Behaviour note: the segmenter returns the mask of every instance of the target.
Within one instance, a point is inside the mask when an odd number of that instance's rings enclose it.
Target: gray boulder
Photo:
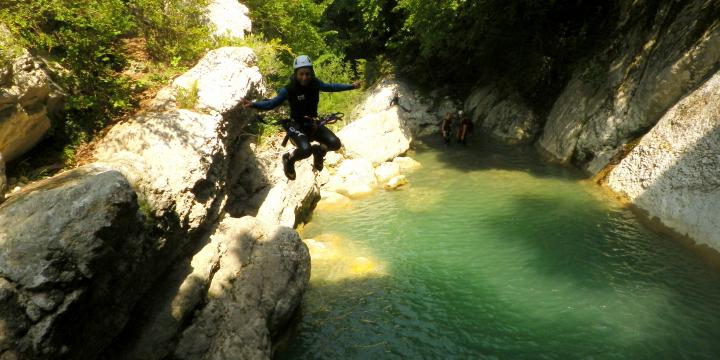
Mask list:
[[[209,287],[207,304],[197,315],[192,325],[184,331],[174,354],[177,359],[270,359],[272,354],[271,339],[287,322],[299,304],[310,277],[310,260],[308,250],[294,230],[287,227],[269,227],[251,216],[238,219],[227,219],[222,227],[224,252],[219,261],[219,269],[212,279]]]
[[[715,71],[720,57],[720,28],[716,26],[716,17],[709,15],[718,13],[718,3],[701,0],[682,2],[662,2],[658,7],[638,6],[637,2],[627,1],[621,3],[623,16],[617,25],[618,33],[614,40],[587,60],[585,66],[580,66],[552,108],[539,143],[541,147],[561,162],[572,162],[593,174],[597,173],[619,154],[628,143],[652,128],[664,113],[690,91],[699,85]]]
[[[525,143],[532,142],[537,134],[539,129],[538,117],[535,114],[518,96],[505,99],[493,106],[489,113],[482,123],[482,128],[494,137],[509,143]]]
[[[0,325],[0,358],[41,359],[93,359],[123,327],[128,319],[130,310],[153,280],[158,270],[153,260],[158,254],[159,241],[146,235],[143,216],[139,213],[136,195],[120,173],[100,166],[85,166],[34,184],[24,189],[0,205]]]
[[[256,64],[257,59],[253,51],[246,47],[223,47],[209,52],[190,70],[174,80],[171,86],[160,91],[154,103],[155,111],[177,108],[178,92],[191,92],[193,88],[197,88],[197,95],[194,110],[207,113],[217,113],[222,114],[226,117],[234,111],[240,111],[239,106],[240,99],[264,92],[262,77]]]
[[[210,52],[192,70],[175,80],[176,85],[198,81],[199,87],[197,108],[204,113],[174,108],[174,103],[161,100],[162,94],[158,95],[157,103],[165,103],[154,112],[138,115],[127,122],[114,127],[96,147],[96,159],[120,170],[130,181],[139,193],[141,200],[146,201],[155,215],[173,222],[183,231],[191,234],[203,224],[210,223],[218,216],[226,199],[226,185],[236,167],[231,166],[235,154],[242,152],[242,127],[249,121],[251,114],[239,107],[239,99],[254,91],[262,91],[261,78],[257,68],[251,64],[255,57],[249,48],[222,48]]]
[[[609,174],[607,181],[609,187],[627,197],[639,207],[647,211],[651,217],[656,217],[669,227],[715,249],[720,250],[720,225],[717,220],[720,209],[720,100],[720,73],[716,73],[711,79],[668,111],[657,124]]]
[[[522,99],[516,92],[509,91],[507,86],[493,84],[481,87],[473,91],[464,104],[464,108],[473,123],[492,136],[507,143],[526,143],[534,141],[540,129],[539,118]]]
[[[384,111],[366,114],[342,129],[337,133],[344,146],[345,155],[351,158],[362,158],[370,160],[374,164],[379,164],[392,159],[404,153],[409,149],[412,138],[411,131],[402,120],[397,109],[390,109]]]
[[[385,78],[372,88],[363,103],[358,106],[353,113],[353,119],[380,117],[390,118],[392,122],[398,122],[405,133],[402,137],[413,138],[437,132],[439,128],[439,119],[447,112],[454,112],[458,110],[453,101],[446,98],[439,101],[437,105],[433,105],[432,99],[427,99],[405,82],[401,81],[395,76]]]

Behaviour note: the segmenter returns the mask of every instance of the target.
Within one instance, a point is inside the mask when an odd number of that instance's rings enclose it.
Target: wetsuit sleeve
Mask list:
[[[355,89],[355,87],[351,84],[338,84],[330,83],[330,84],[322,82],[323,81],[318,81],[319,89],[320,91],[327,92],[335,92],[346,91]]]
[[[253,102],[252,107],[257,109],[264,110],[269,110],[273,109],[281,104],[287,99],[288,93],[287,89],[283,87],[279,91],[277,96],[271,99],[261,101]]]

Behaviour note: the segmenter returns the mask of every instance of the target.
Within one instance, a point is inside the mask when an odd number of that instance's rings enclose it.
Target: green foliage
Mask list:
[[[331,0],[318,1],[306,0],[287,1],[283,0],[248,0],[243,3],[251,9],[250,15],[252,19],[254,28],[267,39],[279,39],[285,44],[298,53],[308,54],[312,57],[319,57],[326,49],[325,34],[321,33],[319,29],[323,12]],[[291,60],[291,57],[283,60]]]
[[[209,48],[214,47],[210,34],[210,30],[203,18],[204,13],[209,1],[205,0],[188,1],[184,0],[127,0],[127,7],[137,20],[137,29],[147,40],[148,48],[152,56],[158,60],[173,61],[176,67],[180,61],[188,64],[193,62]]]
[[[178,107],[184,109],[194,109],[197,104],[198,100],[198,95],[199,87],[198,82],[196,79],[191,85],[190,89],[180,88],[176,89],[176,99]]]
[[[321,79],[332,79],[332,82],[339,83],[353,83],[353,79],[356,75],[353,69],[352,63],[346,62],[339,56],[334,54],[326,54],[314,60],[314,67],[316,72],[316,76]],[[354,106],[360,101],[364,94],[358,90],[353,91],[332,93],[333,92],[323,92],[320,96],[320,102],[318,110],[319,114],[326,114],[336,112],[341,112],[349,114]],[[363,69],[360,65],[358,68]]]
[[[163,83],[200,57],[211,44],[210,30],[200,18],[208,1],[162,0],[86,0],[80,1],[58,0],[3,0],[0,10],[0,23],[8,28],[9,36],[0,29],[0,65],[12,58],[24,47],[57,63],[66,70],[54,75],[56,80],[70,96],[65,101],[64,118],[55,122],[51,132],[54,152],[67,161],[71,161],[77,146],[92,139],[94,133],[114,119],[131,111],[137,102],[133,97],[140,91]],[[153,68],[148,76],[136,82],[120,74],[127,63],[120,45],[120,39],[138,33],[146,36],[150,53],[156,60],[171,62],[170,66],[158,66]],[[6,46],[6,38],[11,38],[13,46]]]
[[[598,0],[564,1],[486,0],[480,1],[458,0],[335,0],[326,12],[334,29],[341,31],[335,38],[344,40],[343,50],[349,55],[370,59],[382,55],[387,56],[405,77],[429,88],[435,88],[449,84],[460,93],[480,83],[502,79],[517,88],[526,98],[539,107],[546,106],[551,93],[559,91],[573,62],[585,55],[608,31],[614,15],[616,3]],[[368,76],[374,76],[375,71],[368,71]]]
[[[293,1],[275,0],[249,0],[244,3],[249,7],[255,32],[261,34],[256,37],[251,37],[248,43],[258,54],[261,71],[267,79],[267,85],[270,90],[278,89],[287,84],[292,74],[292,59],[299,54],[307,54],[313,59],[316,76],[325,82],[342,83],[351,83],[364,76],[365,60],[348,61],[344,51],[348,49],[343,46],[344,42],[339,36],[348,32],[336,29],[334,25],[343,26],[337,21],[339,17],[329,17],[327,13],[338,1],[326,0],[322,1],[304,0]],[[322,93],[319,108],[320,113],[344,112],[348,114],[361,99],[364,93],[358,90],[335,93]],[[266,137],[268,132],[277,131],[278,127],[258,125],[250,130]],[[286,116],[283,108],[278,111],[262,114],[269,121],[275,121]]]
[[[291,58],[292,50],[289,46],[284,44],[280,39],[274,39],[267,41],[260,36],[250,35],[242,39],[231,37],[222,37],[217,40],[217,47],[230,46],[246,46],[252,48],[257,57],[258,61],[257,65],[261,73],[266,79],[268,84],[272,87],[283,86],[292,73],[291,67],[281,59]]]

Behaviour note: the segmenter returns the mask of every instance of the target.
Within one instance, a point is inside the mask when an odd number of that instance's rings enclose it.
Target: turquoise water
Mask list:
[[[390,192],[381,190],[342,209],[317,210],[303,231],[313,255],[312,279],[288,343],[275,355],[282,359],[720,359],[720,274],[686,247],[641,225],[636,216],[568,169],[541,164],[532,149],[486,144],[468,147],[425,148],[411,154],[424,168],[409,175],[410,185],[400,191]]]

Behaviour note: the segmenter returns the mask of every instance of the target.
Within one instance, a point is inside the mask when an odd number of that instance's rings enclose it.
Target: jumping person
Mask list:
[[[313,167],[318,171],[322,171],[326,151],[338,151],[341,146],[340,140],[333,132],[323,125],[317,123],[316,119],[318,115],[319,92],[338,92],[360,88],[360,81],[350,84],[327,84],[316,78],[310,58],[305,55],[300,55],[294,61],[293,66],[294,72],[288,84],[279,90],[277,96],[269,100],[253,102],[246,99],[240,100],[245,108],[254,108],[262,110],[272,110],[288,99],[290,107],[290,120],[284,127],[290,139],[296,148],[292,153],[283,153],[282,160],[284,173],[288,179],[294,180],[296,176],[294,165],[296,161],[301,160],[313,155]],[[315,140],[320,144],[310,144]]]

